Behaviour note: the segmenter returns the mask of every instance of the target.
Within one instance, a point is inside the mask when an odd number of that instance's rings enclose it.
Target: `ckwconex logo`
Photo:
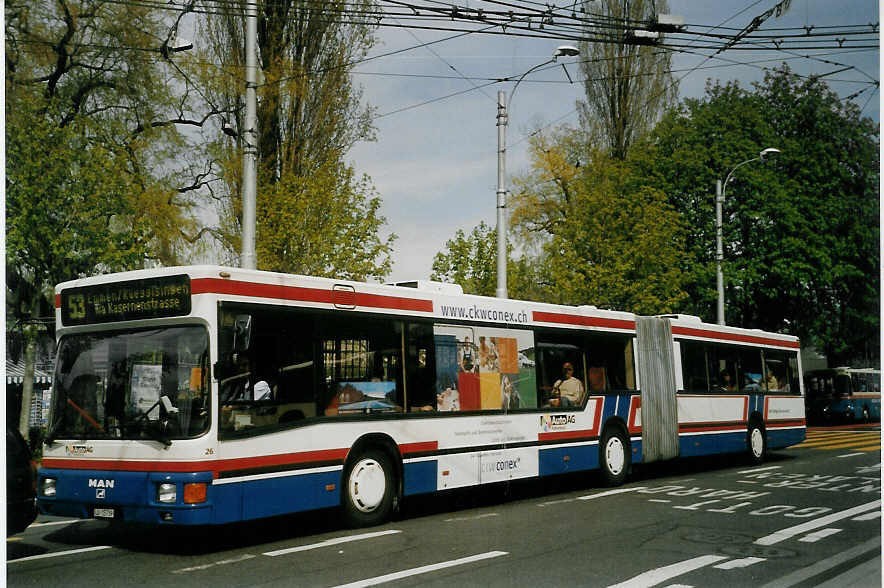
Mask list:
[[[568,425],[576,423],[576,416],[572,414],[559,414],[557,415],[542,415],[540,418],[541,429],[545,432],[553,430],[565,428]]]
[[[66,445],[65,448],[67,455],[84,455],[93,452],[93,447],[86,445]]]

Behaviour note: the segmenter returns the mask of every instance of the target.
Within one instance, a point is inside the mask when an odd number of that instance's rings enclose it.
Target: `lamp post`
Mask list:
[[[244,153],[243,158],[243,191],[242,204],[243,208],[241,257],[240,266],[246,269],[256,269],[256,192],[257,160],[257,99],[256,95],[257,79],[257,2],[247,0],[245,5],[246,33],[245,45],[246,65],[246,109],[243,136]]]
[[[506,230],[507,226],[506,209],[505,166],[506,144],[506,128],[508,124],[508,111],[514,94],[520,82],[530,73],[544,66],[554,62],[561,56],[574,56],[579,55],[579,51],[575,46],[563,45],[557,48],[551,59],[537,65],[528,70],[519,77],[507,102],[505,91],[499,91],[497,109],[498,147],[497,215],[497,275],[496,298],[508,298],[507,285]]]
[[[759,156],[742,162],[735,166],[728,174],[723,183],[719,180],[716,180],[716,196],[715,203],[716,225],[716,261],[717,299],[717,324],[725,326],[724,309],[724,284],[722,268],[723,254],[723,242],[722,209],[725,198],[725,191],[728,183],[737,169],[751,162],[763,160],[766,154],[776,153],[780,153],[780,150],[776,148],[766,148],[759,153]]]

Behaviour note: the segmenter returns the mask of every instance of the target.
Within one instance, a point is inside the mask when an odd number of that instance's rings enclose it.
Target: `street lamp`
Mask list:
[[[575,46],[563,45],[557,48],[551,59],[537,65],[528,70],[519,77],[511,93],[508,102],[504,91],[498,91],[497,119],[498,135],[498,170],[497,195],[497,277],[496,298],[508,298],[507,287],[506,230],[506,198],[505,175],[506,131],[508,123],[508,111],[514,94],[520,82],[530,73],[544,66],[557,61],[558,57],[566,56],[571,57],[579,55],[579,51]]]
[[[779,149],[770,147],[760,151],[759,156],[742,162],[735,166],[728,174],[724,182],[720,180],[716,180],[716,198],[715,202],[716,224],[716,268],[717,290],[718,295],[717,300],[717,324],[721,325],[725,325],[724,311],[724,285],[722,268],[723,252],[722,208],[724,203],[726,186],[737,169],[751,162],[763,160],[765,155],[782,152]]]

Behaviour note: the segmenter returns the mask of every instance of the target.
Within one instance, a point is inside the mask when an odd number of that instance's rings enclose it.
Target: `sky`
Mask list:
[[[512,178],[529,170],[527,136],[536,129],[579,122],[576,105],[583,91],[577,57],[561,57],[554,67],[542,68],[525,76],[512,96],[514,81],[489,84],[488,80],[517,77],[551,58],[556,47],[573,41],[473,34],[418,47],[455,34],[429,30],[380,27],[379,42],[368,55],[375,58],[360,64],[354,70],[354,82],[363,87],[365,101],[376,109],[377,141],[355,145],[347,157],[358,173],[370,176],[383,202],[381,213],[388,219],[384,233],[396,232],[393,270],[386,282],[429,279],[433,258],[460,229],[467,234],[482,221],[496,227],[497,155],[497,92],[502,89],[510,101],[506,156],[506,186],[511,187]],[[859,50],[727,51],[712,59],[705,59],[712,51],[674,55],[673,70],[679,80],[679,97],[703,97],[707,79],[736,80],[747,88],[764,77],[764,67],[772,68],[786,61],[795,73],[824,75],[832,90],[844,98],[864,89],[853,101],[863,109],[863,115],[879,120],[880,94],[869,82],[879,80],[880,52],[877,48]],[[813,27],[817,29],[878,24],[880,4],[875,0],[793,0],[789,10],[780,17],[770,16],[760,28]],[[778,4],[778,0],[670,0],[668,13],[682,17],[688,31],[714,31],[732,35]],[[457,5],[476,8],[489,5],[473,0]],[[573,85],[559,64],[565,64]],[[440,2],[415,2],[424,6]]]

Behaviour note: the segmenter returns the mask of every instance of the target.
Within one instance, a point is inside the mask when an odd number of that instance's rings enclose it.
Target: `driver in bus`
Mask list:
[[[257,378],[258,371],[250,357],[245,354],[239,354],[236,360],[235,375],[226,379],[222,383],[227,389],[227,394],[223,397],[222,402],[236,401],[240,400],[251,401],[268,400],[272,399],[272,390],[268,382],[264,379],[257,379],[253,383],[253,378]]]

